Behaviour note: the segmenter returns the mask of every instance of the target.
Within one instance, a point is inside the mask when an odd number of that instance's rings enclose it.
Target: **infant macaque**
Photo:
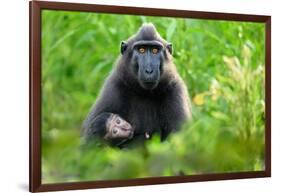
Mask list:
[[[83,136],[87,136],[87,138],[85,138],[85,142],[88,143],[95,142],[93,143],[100,141],[99,139],[103,140],[109,144],[113,146],[120,146],[127,141],[133,138],[134,134],[134,129],[131,125],[131,124],[126,121],[117,114],[111,113],[102,113],[94,119],[90,126],[91,128],[90,130],[86,130],[86,132],[90,132]]]
[[[134,130],[130,124],[119,116],[120,115],[115,114],[111,114],[107,120],[106,123],[106,134],[104,135],[104,139],[108,140],[109,139],[114,139],[118,138],[125,139],[130,139],[133,137],[134,131]]]

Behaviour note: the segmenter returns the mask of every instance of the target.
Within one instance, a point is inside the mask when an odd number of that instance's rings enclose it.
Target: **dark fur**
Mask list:
[[[175,66],[172,60],[172,46],[161,38],[152,24],[144,24],[137,33],[121,45],[121,55],[117,62],[116,68],[115,68],[107,79],[102,90],[101,94],[89,114],[84,123],[84,137],[89,140],[93,137],[93,130],[98,129],[92,127],[94,119],[98,116],[104,121],[103,114],[107,116],[107,113],[113,113],[117,114],[123,118],[135,128],[135,132],[133,140],[137,137],[145,139],[145,131],[151,135],[157,133],[161,135],[161,139],[163,140],[168,136],[170,132],[178,130],[182,123],[191,117],[190,105],[186,87],[176,70]],[[164,51],[163,49],[164,59],[162,62],[161,76],[157,87],[151,90],[145,89],[139,84],[138,77],[133,73],[131,68],[132,46],[136,41],[141,41],[144,40],[156,40],[160,42],[164,45]]]

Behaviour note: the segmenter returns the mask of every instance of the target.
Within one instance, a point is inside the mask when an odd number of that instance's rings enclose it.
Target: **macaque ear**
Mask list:
[[[172,53],[173,55],[173,48],[172,43],[168,43],[166,47],[171,55]]]
[[[120,49],[122,56],[124,52],[125,52],[127,48],[127,43],[124,41],[121,42],[121,47]]]

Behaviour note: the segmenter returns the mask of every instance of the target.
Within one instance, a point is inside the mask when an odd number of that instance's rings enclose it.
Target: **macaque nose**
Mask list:
[[[153,73],[153,69],[147,69],[145,70],[146,74],[152,74]]]

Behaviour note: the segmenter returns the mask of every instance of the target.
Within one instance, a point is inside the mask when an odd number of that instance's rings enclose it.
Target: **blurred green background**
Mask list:
[[[122,15],[56,11],[44,10],[42,14],[42,162],[42,182],[47,183],[136,178],[155,176],[187,175],[198,174],[264,170],[264,95],[265,25],[260,23],[220,21]],[[152,22],[156,27],[163,38],[173,43],[174,49],[174,61],[181,76],[188,86],[193,108],[194,117],[192,122],[184,126],[181,131],[170,136],[167,141],[161,143],[158,136],[152,137],[144,146],[123,150],[106,146],[81,148],[81,124],[95,101],[106,78],[114,66],[115,61],[119,54],[120,42],[135,33],[144,22]]]

